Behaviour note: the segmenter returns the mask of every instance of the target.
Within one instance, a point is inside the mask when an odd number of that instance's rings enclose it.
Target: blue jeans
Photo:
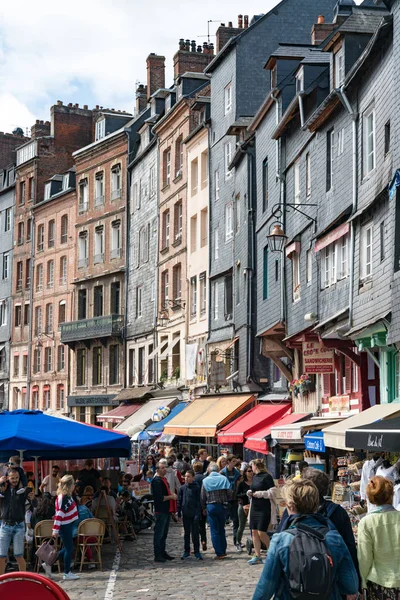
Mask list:
[[[23,521],[15,525],[8,525],[2,522],[0,529],[0,558],[6,558],[7,556],[11,541],[13,541],[13,553],[16,558],[22,557],[24,553],[25,526],[25,522]]]
[[[166,551],[166,541],[169,529],[170,515],[162,513],[156,513],[155,516],[154,539],[153,541],[154,547],[154,554],[155,558],[165,557]]]
[[[225,523],[227,512],[224,505],[215,503],[216,504],[207,504],[207,508],[208,522],[210,527],[211,539],[216,555],[219,556],[226,554],[227,544],[225,532]]]
[[[66,525],[61,525],[60,530],[60,535],[63,545],[58,557],[63,558],[64,564],[64,573],[69,573],[71,569],[72,556],[73,552],[73,534],[74,522]]]

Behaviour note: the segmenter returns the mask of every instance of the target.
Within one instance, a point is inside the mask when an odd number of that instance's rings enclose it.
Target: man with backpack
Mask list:
[[[307,479],[288,482],[283,489],[283,494],[290,517],[295,516],[286,530],[273,536],[263,571],[254,593],[253,600],[268,600],[274,596],[278,600],[286,599],[303,600],[340,600],[342,595],[353,595],[357,593],[359,583],[357,573],[348,550],[340,534],[329,526],[328,520],[317,512],[319,504],[319,493],[316,485]]]

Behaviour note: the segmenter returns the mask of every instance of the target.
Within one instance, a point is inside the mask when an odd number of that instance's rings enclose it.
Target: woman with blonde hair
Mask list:
[[[75,486],[73,475],[64,475],[61,479],[58,486],[55,507],[55,514],[52,534],[55,537],[59,535],[63,543],[63,547],[58,555],[63,558],[64,564],[64,580],[72,580],[79,579],[79,576],[71,572],[71,566],[73,550],[73,535],[74,523],[79,517],[77,506],[72,494]],[[44,568],[48,576],[51,576],[51,566],[44,564]]]
[[[218,467],[219,471],[221,471],[224,467],[225,469],[226,463],[227,465],[227,460],[226,456],[221,456],[216,460]]]
[[[381,476],[374,476],[369,482],[366,489],[367,497],[371,505],[370,511],[360,522],[358,526],[358,553],[359,567],[362,580],[362,586],[366,591],[367,600],[397,600],[400,596],[400,571],[399,567],[400,545],[400,512],[396,511],[392,505],[394,490],[393,482]]]
[[[250,488],[247,494],[251,501],[249,521],[249,525],[252,532],[252,536],[255,554],[248,562],[251,566],[262,562],[261,553],[262,542],[268,550],[270,540],[267,533],[271,520],[271,500],[264,496],[266,492],[274,487],[274,482],[271,476],[268,472],[265,464],[262,459],[254,459],[250,464],[254,473]]]

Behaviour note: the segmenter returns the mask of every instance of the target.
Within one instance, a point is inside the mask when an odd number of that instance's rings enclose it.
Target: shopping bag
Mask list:
[[[37,550],[35,554],[40,560],[51,566],[57,561],[59,553],[55,546],[55,539],[45,540]]]

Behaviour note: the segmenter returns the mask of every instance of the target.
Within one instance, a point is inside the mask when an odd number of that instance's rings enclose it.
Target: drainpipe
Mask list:
[[[252,378],[253,352],[253,321],[252,317],[253,313],[253,279],[255,264],[255,246],[254,223],[254,173],[254,146],[248,153],[248,228],[249,258],[248,281],[247,308],[248,312],[247,321],[247,382],[250,382]]]
[[[298,98],[300,117],[300,121],[301,129],[303,129],[304,125],[304,114],[303,97],[301,93],[298,94]]]
[[[123,386],[125,389],[128,387],[127,374],[129,366],[127,351],[127,339],[126,341],[127,324],[129,316],[127,312],[128,308],[128,301],[129,295],[128,291],[129,285],[129,266],[130,262],[129,257],[130,218],[131,213],[130,208],[130,177],[128,168],[130,152],[130,140],[129,135],[131,128],[129,127],[124,129],[127,140],[127,160],[126,167],[127,165],[126,180],[126,187],[125,222],[126,220],[125,229],[125,234],[126,238],[125,243],[125,260],[126,266],[125,289],[124,326],[123,330],[124,334],[123,339],[124,366],[123,371],[124,375]]]
[[[29,268],[30,273],[29,304],[29,314],[28,339],[27,379],[25,405],[25,409],[29,410],[30,400],[31,376],[32,350],[32,341],[33,319],[33,296],[34,274],[35,241],[35,217],[32,209],[31,234],[30,270]],[[52,360],[56,360],[55,354]]]
[[[157,320],[158,310],[159,286],[158,267],[158,262],[160,239],[160,214],[159,207],[160,191],[159,182],[157,179],[156,206],[156,229],[157,235],[156,248],[154,260],[154,282],[155,280],[154,290],[153,325],[153,347],[156,351],[158,344]],[[157,352],[153,358],[154,372],[154,382],[159,383],[158,364],[158,354]],[[160,174],[160,164],[158,140],[157,140],[156,149],[156,172]]]
[[[336,92],[344,107],[352,118],[352,169],[353,173],[352,178],[352,213],[353,215],[357,212],[358,192],[357,184],[358,182],[357,176],[358,168],[358,112],[354,111],[344,91],[344,86],[341,86]],[[351,328],[353,316],[353,304],[354,282],[355,247],[355,234],[354,221],[352,221],[350,227],[350,266],[349,297],[349,325]]]

